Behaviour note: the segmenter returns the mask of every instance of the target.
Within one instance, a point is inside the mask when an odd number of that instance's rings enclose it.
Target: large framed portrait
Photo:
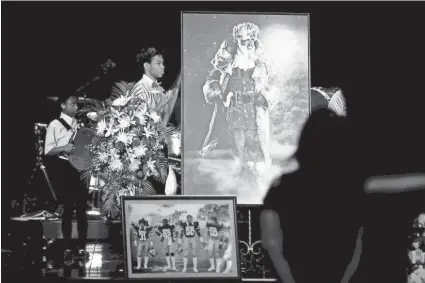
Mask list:
[[[425,282],[425,212],[419,215],[413,222],[411,234],[409,236],[409,244],[411,244],[407,247],[408,253],[408,264],[407,268],[408,274],[407,283]]]
[[[162,196],[130,197],[124,196],[122,200],[122,213],[124,237],[125,275],[126,279],[153,279],[174,280],[191,278],[202,279],[218,279],[237,280],[241,279],[236,213],[236,196]]]
[[[297,163],[290,158],[295,151],[300,131],[310,112],[309,14],[264,14],[196,12],[182,12],[182,52],[183,76],[182,80],[183,116],[183,194],[188,195],[237,195],[238,204],[262,204],[262,200],[271,182],[279,175],[296,169]]]

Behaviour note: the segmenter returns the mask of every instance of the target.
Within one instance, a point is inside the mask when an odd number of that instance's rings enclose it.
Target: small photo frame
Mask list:
[[[409,264],[407,267],[407,283],[425,282],[425,212],[419,215],[413,222],[411,234],[409,236],[409,243],[411,244],[408,248],[408,256]]]
[[[124,246],[125,279],[157,279],[161,280],[214,279],[241,280],[236,211],[236,196],[151,196],[135,197],[123,196],[121,199]]]

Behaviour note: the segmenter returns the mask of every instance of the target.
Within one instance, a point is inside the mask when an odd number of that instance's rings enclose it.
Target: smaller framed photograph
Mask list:
[[[125,279],[157,279],[161,280],[216,279],[241,280],[236,211],[236,196],[153,196],[133,197],[123,196],[121,200],[124,247]]]
[[[407,283],[420,283],[425,282],[425,212],[422,213],[414,220],[411,234],[409,236],[409,243],[412,245],[408,246],[408,252],[409,266],[407,266],[407,273],[408,277],[407,279]]]

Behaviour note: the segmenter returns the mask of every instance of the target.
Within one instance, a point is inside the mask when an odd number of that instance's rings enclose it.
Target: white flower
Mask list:
[[[154,172],[156,171],[155,166],[156,161],[151,159],[149,159],[147,163],[147,167],[152,171]]]
[[[135,196],[136,187],[132,184],[129,184],[127,187],[127,194],[130,196]]]
[[[131,96],[126,98],[125,96],[122,96],[118,98],[113,101],[112,105],[115,106],[125,106],[132,98]]]
[[[143,102],[143,103],[140,104],[137,110],[138,112],[142,113],[142,115],[146,114],[147,110],[147,104]]]
[[[137,117],[139,120],[141,125],[145,125],[146,124],[146,120],[145,115],[146,112],[138,111],[136,111],[133,116],[133,117]]]
[[[112,159],[110,165],[108,166],[112,169],[110,170],[117,171],[121,171],[123,169],[123,165],[121,161],[118,159],[114,159],[116,158]]]
[[[154,111],[152,111],[148,114],[147,114],[155,123],[159,122],[161,119],[161,117]]]
[[[132,139],[132,135],[124,133],[125,132],[121,131],[120,132],[117,137],[117,141],[120,141],[127,145],[128,144],[130,143]]]
[[[98,122],[96,130],[97,130],[97,134],[99,135],[103,135],[105,130],[107,129],[106,121],[104,119]]]
[[[154,132],[151,126],[149,125],[148,124],[145,128],[144,126],[145,136],[148,138],[154,135]]]
[[[129,168],[129,171],[133,172],[137,171],[140,166],[141,162],[138,160],[133,160],[131,164],[130,163],[128,170]]]
[[[129,127],[132,123],[131,118],[127,116],[124,116],[119,119],[119,128],[124,129]]]
[[[139,146],[134,149],[134,154],[136,157],[143,156],[146,154],[147,148],[146,146],[142,145]]]
[[[113,125],[114,124],[110,123],[108,128],[107,129],[107,133],[106,131],[105,137],[109,137],[113,132]]]
[[[111,158],[115,159],[119,159],[118,151],[119,150],[115,148],[111,142],[109,145],[110,150],[109,148],[109,154],[111,157]]]
[[[101,162],[106,163],[108,161],[109,157],[108,153],[104,152],[100,152],[98,158]]]

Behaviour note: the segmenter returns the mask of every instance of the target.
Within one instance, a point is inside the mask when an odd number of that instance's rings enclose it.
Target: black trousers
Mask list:
[[[46,163],[45,161],[47,171],[53,187],[58,198],[58,202],[63,205],[64,211],[62,219],[62,232],[64,241],[65,249],[71,249],[72,226],[72,222],[75,208],[77,221],[78,237],[78,249],[85,249],[87,237],[88,224],[86,212],[87,208],[88,193],[88,189],[84,181],[80,179],[80,173],[70,165],[68,161],[55,157],[48,157]]]

